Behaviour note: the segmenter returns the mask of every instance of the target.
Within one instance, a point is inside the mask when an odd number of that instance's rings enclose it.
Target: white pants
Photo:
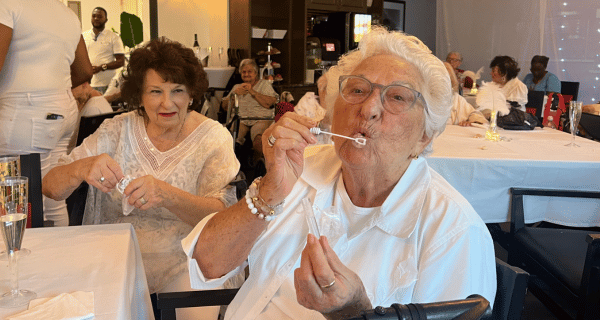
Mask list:
[[[61,155],[66,155],[67,146],[77,125],[78,111],[76,103],[70,90],[4,94],[0,99],[0,155],[7,154],[17,154],[40,153],[42,177],[52,168],[56,165]],[[54,221],[54,226],[67,226],[69,221],[65,201],[55,201],[44,196],[44,220]]]

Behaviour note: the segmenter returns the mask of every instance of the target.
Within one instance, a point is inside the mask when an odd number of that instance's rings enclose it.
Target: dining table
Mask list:
[[[512,130],[496,129],[502,141],[490,141],[485,139],[486,126],[467,126],[448,125],[443,133],[433,141],[433,152],[426,157],[429,165],[444,178],[467,199],[485,223],[500,223],[510,221],[510,187],[517,187],[548,189],[600,191],[600,143],[580,137],[575,137],[574,141],[579,147],[567,146],[573,139],[572,135],[555,129],[537,127],[533,130]],[[523,199],[527,223],[546,221],[568,226],[583,227],[600,226],[600,199],[561,198],[529,196]]]
[[[131,224],[107,224],[105,225],[95,225],[26,229],[21,247],[31,250],[31,254],[19,258],[18,267],[19,288],[36,292],[38,298],[51,298],[63,293],[84,292],[93,292],[94,306],[94,320],[111,320],[154,319],[148,287],[141,255],[135,232]],[[0,262],[0,293],[10,291],[10,282],[7,258]],[[28,309],[26,306],[12,308],[0,308],[0,320]],[[0,246],[0,251],[4,251],[4,242]]]

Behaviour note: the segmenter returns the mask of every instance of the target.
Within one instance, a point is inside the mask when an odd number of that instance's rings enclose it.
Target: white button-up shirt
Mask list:
[[[372,305],[389,307],[393,303],[419,303],[463,299],[472,294],[480,294],[493,304],[496,288],[495,261],[493,243],[486,226],[467,201],[438,174],[430,168],[423,157],[413,161],[382,206],[373,210],[363,225],[348,227],[346,218],[352,209],[343,201],[335,200],[347,196],[335,186],[340,183],[341,163],[331,145],[323,146],[306,159],[303,174],[287,198],[282,212],[256,241],[247,260],[250,268],[250,275],[228,308],[225,319],[269,319],[280,318],[284,315],[291,319],[324,319],[316,312],[305,309],[296,302],[293,286],[293,269],[298,266],[309,228],[302,210],[301,200],[307,196],[316,207],[325,209],[335,205],[343,218],[342,234],[332,246],[342,262],[360,276]],[[198,237],[211,215],[202,220],[182,243],[184,250],[188,256],[191,286],[198,289],[211,289],[222,285],[229,278],[245,268],[246,263],[219,279],[206,279],[192,256]],[[326,219],[322,220],[318,209],[315,214],[321,230],[326,229]],[[359,211],[366,208],[355,208]]]
[[[111,30],[105,29],[96,36],[92,28],[82,33],[87,49],[91,64],[95,66],[100,66],[115,61],[115,54],[124,54],[124,48],[121,38]],[[112,70],[101,71],[93,76],[90,85],[93,87],[100,87],[107,86],[116,73],[117,69],[110,69]]]

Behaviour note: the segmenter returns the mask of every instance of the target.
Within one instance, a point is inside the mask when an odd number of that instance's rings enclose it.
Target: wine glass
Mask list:
[[[575,143],[575,138],[577,131],[579,122],[581,117],[582,109],[582,102],[578,101],[570,101],[570,104],[568,112],[569,112],[570,125],[570,129],[572,136],[572,141],[565,146],[578,147],[580,146]]]
[[[11,282],[11,290],[0,296],[0,308],[9,308],[21,306],[28,304],[31,300],[36,298],[37,294],[29,290],[19,289],[18,278],[18,260],[26,224],[27,218],[27,214],[23,213],[28,211],[28,204],[21,208],[20,213],[10,213],[0,217],[0,227],[2,230],[3,239],[7,249]]]
[[[3,216],[7,214],[20,213],[28,215],[28,178],[21,176],[12,176],[10,177],[0,177],[0,216]],[[19,257],[24,257],[30,254],[30,250],[21,247],[18,253]],[[4,260],[8,258],[7,251],[2,251],[0,254],[0,260]]]

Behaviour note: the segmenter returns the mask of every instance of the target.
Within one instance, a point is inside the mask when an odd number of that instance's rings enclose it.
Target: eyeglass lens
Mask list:
[[[382,104],[390,113],[399,113],[411,107],[415,102],[418,96],[418,93],[409,88],[399,85],[393,85],[383,86],[379,84],[373,84],[369,81],[361,77],[350,76],[343,80],[340,87],[340,91],[344,99],[348,102],[354,104],[362,103],[370,97],[373,91],[373,87],[380,87],[381,93]]]

